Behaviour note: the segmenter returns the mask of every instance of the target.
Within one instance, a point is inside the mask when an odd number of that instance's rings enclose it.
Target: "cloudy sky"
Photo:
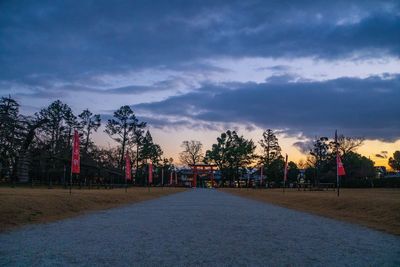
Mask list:
[[[33,113],[57,98],[70,105],[77,114],[86,108],[107,117],[121,105],[131,105],[138,117],[147,121],[156,141],[162,145],[166,156],[176,157],[182,140],[194,139],[202,141],[207,149],[222,130],[234,129],[258,142],[264,129],[271,128],[278,131],[283,150],[295,161],[305,156],[300,152],[311,138],[322,135],[332,136],[335,129],[346,135],[362,137],[368,139],[359,152],[380,163],[374,155],[383,151],[400,150],[400,5],[398,1],[141,1],[0,1],[0,95],[11,95],[20,101],[23,113]],[[100,145],[113,144],[105,134],[97,134],[96,139]]]

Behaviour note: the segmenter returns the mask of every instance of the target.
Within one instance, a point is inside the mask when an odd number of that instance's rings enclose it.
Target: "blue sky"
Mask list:
[[[279,131],[284,147],[298,158],[302,155],[299,149],[293,149],[301,142],[305,143],[315,136],[331,135],[335,128],[344,134],[364,137],[370,141],[370,147],[362,152],[374,154],[381,144],[399,149],[400,129],[398,102],[400,95],[400,5],[397,1],[138,1],[1,1],[0,9],[0,95],[10,94],[19,100],[25,113],[33,113],[58,98],[68,103],[76,113],[88,108],[107,117],[121,105],[130,104],[140,118],[146,121],[166,153],[175,156],[182,140],[198,138],[208,147],[222,130],[237,128],[247,137],[258,140],[263,129],[270,128]],[[104,145],[112,141],[100,133],[96,140]]]

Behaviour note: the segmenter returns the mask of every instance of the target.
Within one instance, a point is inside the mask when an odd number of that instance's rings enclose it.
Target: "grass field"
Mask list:
[[[0,232],[14,228],[22,225],[34,223],[43,223],[75,216],[91,211],[112,208],[121,205],[143,201],[186,190],[182,188],[151,188],[149,193],[148,188],[129,188],[126,194],[125,189],[101,190],[91,189],[93,190],[73,190],[71,196],[68,190],[62,189],[18,188],[0,188]]]
[[[336,192],[330,191],[299,191],[290,189],[283,193],[281,189],[221,189],[221,190],[241,196],[267,202],[292,209],[308,212],[327,217],[359,224],[393,234],[400,235],[400,189],[342,189],[339,197],[337,197]]]

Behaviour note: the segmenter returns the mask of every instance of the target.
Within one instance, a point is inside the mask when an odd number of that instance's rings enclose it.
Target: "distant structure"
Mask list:
[[[386,176],[387,172],[387,170],[385,166],[375,166],[376,178],[381,179],[379,178],[384,178]]]

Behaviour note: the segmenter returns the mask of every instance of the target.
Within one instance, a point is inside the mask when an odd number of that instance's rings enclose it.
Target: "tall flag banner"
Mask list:
[[[288,157],[287,153],[285,159],[284,174],[284,182],[288,181],[287,180],[288,166]]]
[[[129,156],[127,152],[125,159],[125,176],[126,180],[130,180],[132,179],[131,174],[131,161]]]
[[[337,172],[337,196],[339,196],[339,190],[340,180],[340,176],[346,175],[345,174],[345,170],[339,154],[339,146],[337,134],[337,129],[335,132],[335,138],[336,154]]]
[[[148,179],[148,183],[151,184],[153,183],[153,164],[151,163],[149,163],[149,170]]]
[[[169,184],[172,185],[173,179],[173,173],[171,170],[170,176],[170,180]]]
[[[77,130],[74,130],[73,147],[72,154],[71,169],[71,173],[78,174],[80,173],[80,155],[79,146],[80,148],[79,141],[79,135]]]
[[[337,170],[338,176],[342,176],[346,175],[344,166],[338,153],[337,155]]]
[[[175,170],[175,183],[177,186],[178,182],[177,173]]]

